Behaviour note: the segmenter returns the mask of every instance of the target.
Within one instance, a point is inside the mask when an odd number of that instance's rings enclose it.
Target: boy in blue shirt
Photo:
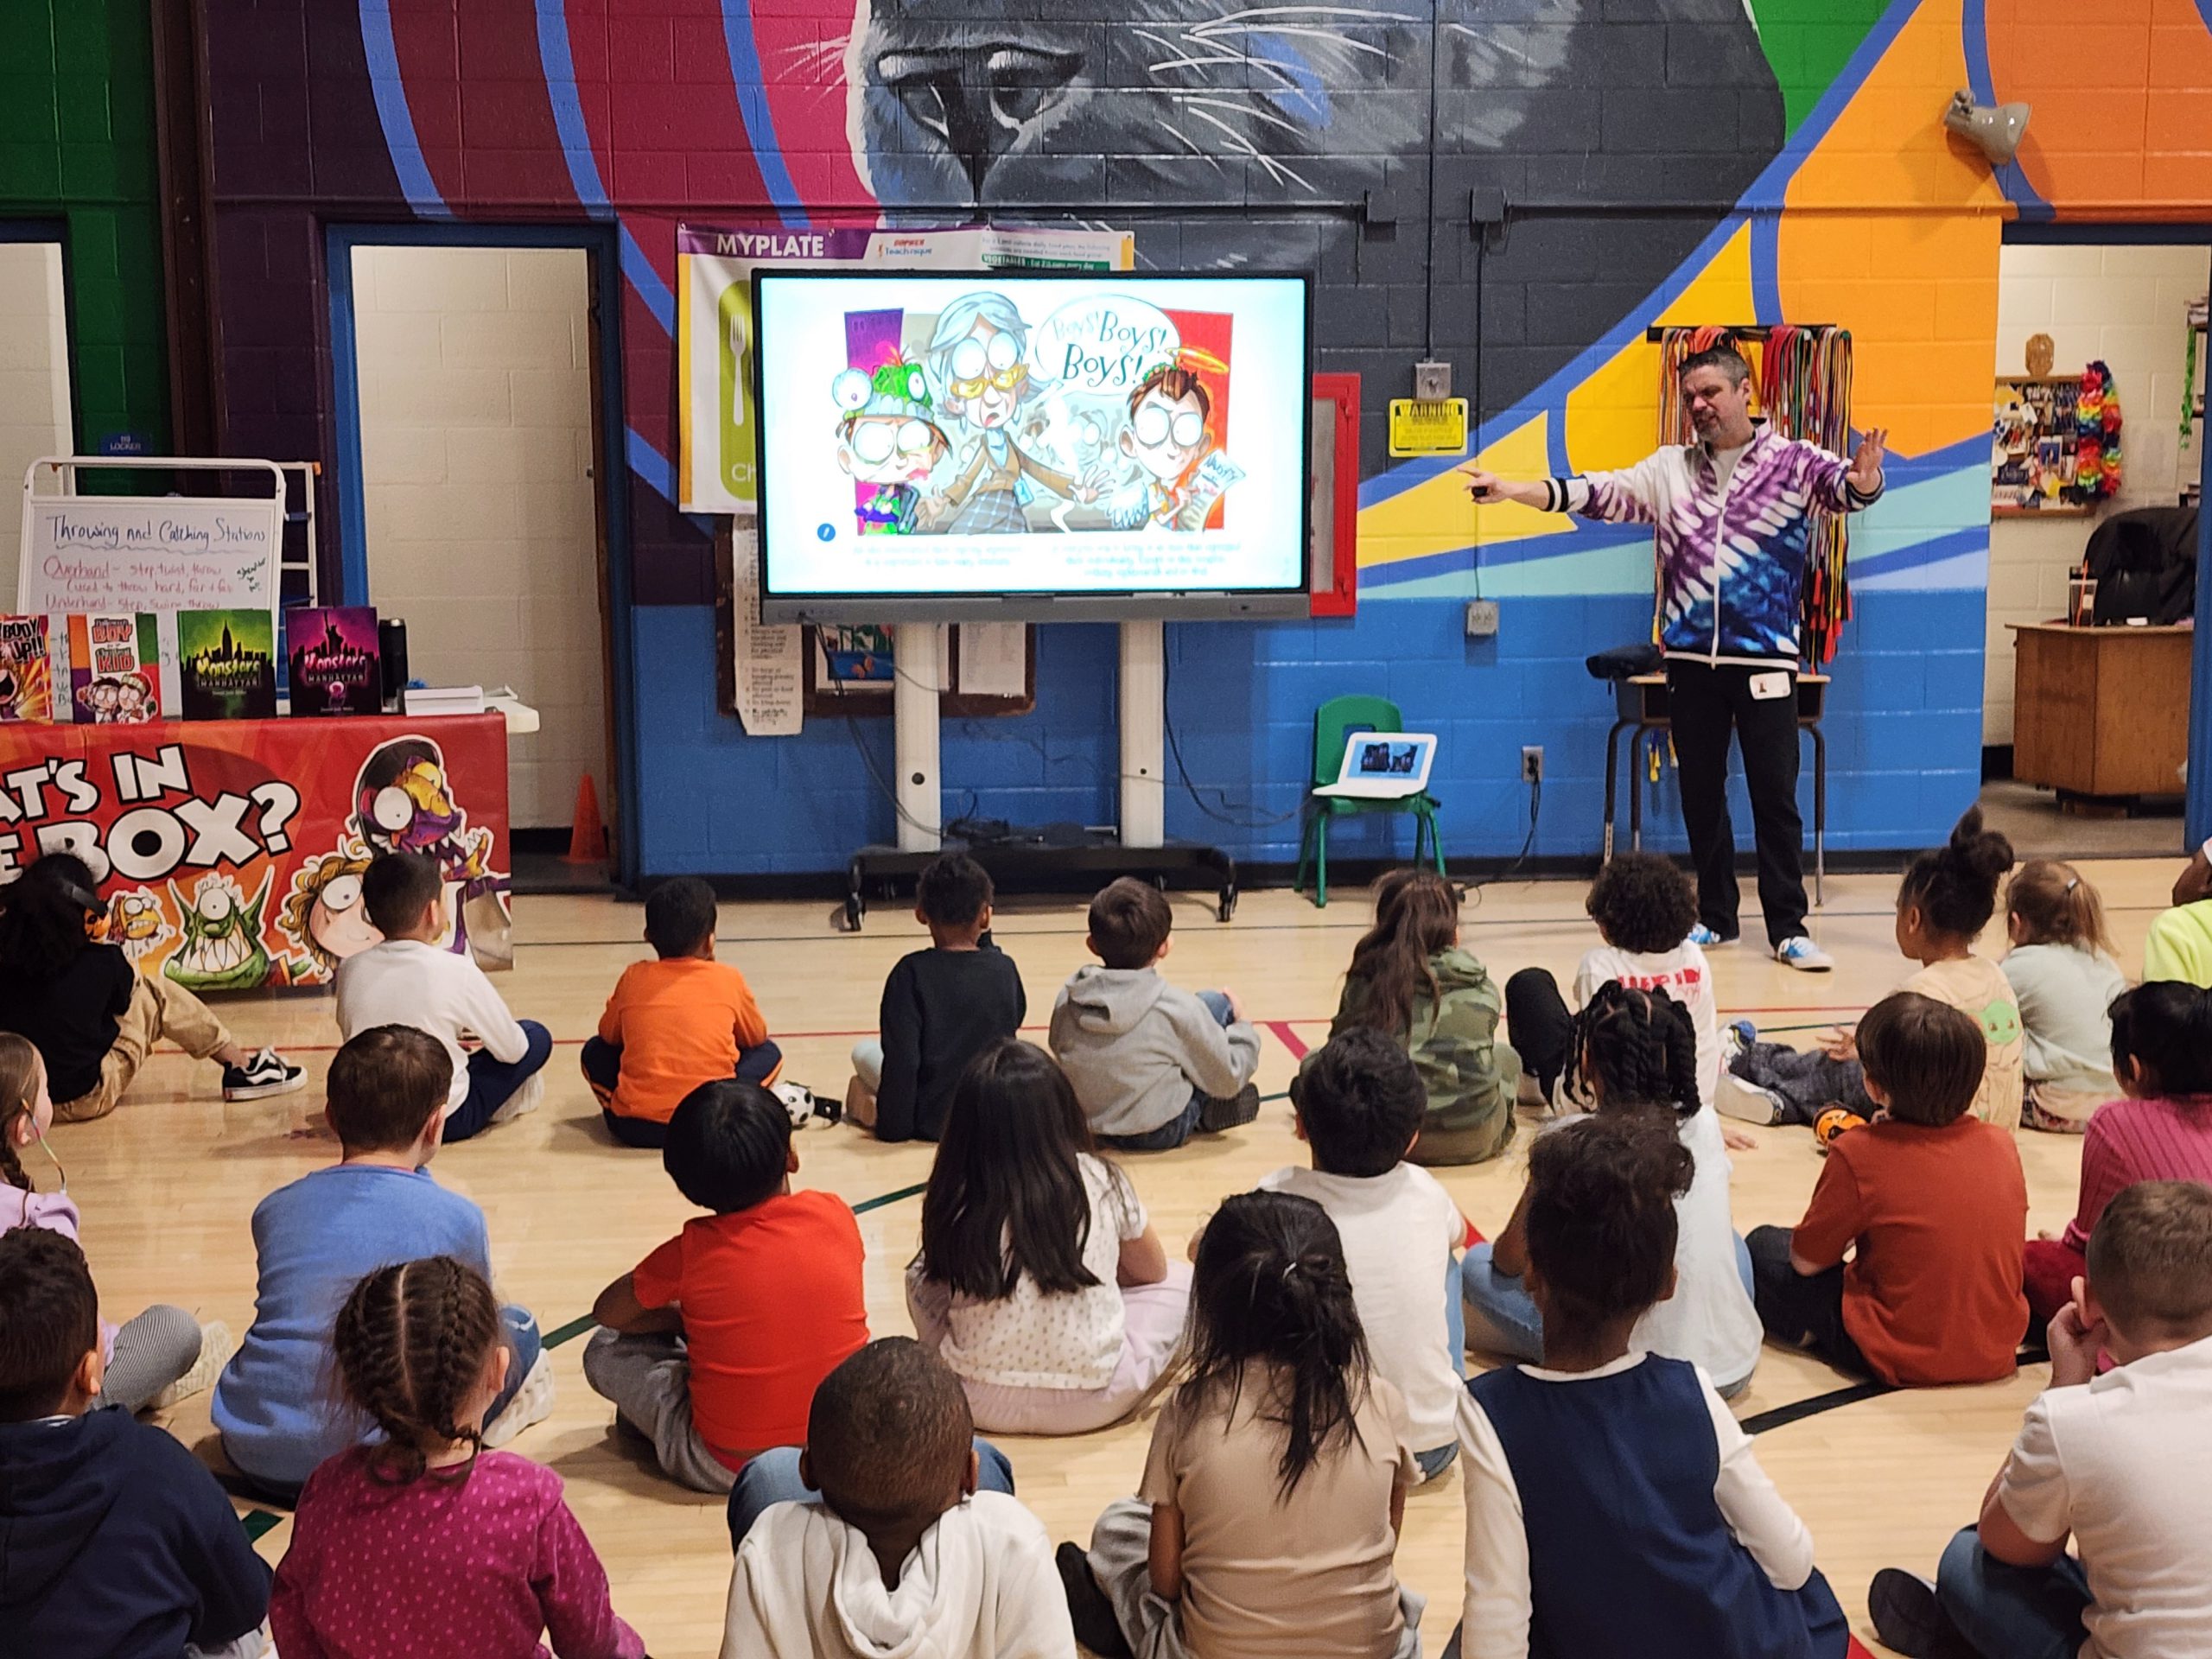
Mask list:
[[[455,1256],[491,1279],[488,1236],[482,1211],[472,1202],[438,1185],[426,1167],[440,1146],[453,1068],[439,1039],[414,1027],[386,1025],[358,1033],[333,1058],[327,1082],[327,1116],[344,1150],[341,1161],[279,1188],[257,1205],[251,1222],[259,1271],[255,1320],[214,1388],[211,1414],[227,1458],[255,1488],[280,1501],[291,1501],[317,1464],[364,1439],[367,1427],[333,1403],[326,1386],[336,1313],[357,1281],[385,1265],[443,1254]],[[512,1354],[506,1386],[486,1417],[486,1445],[499,1446],[550,1411],[553,1387],[533,1319],[520,1307],[502,1309]]]

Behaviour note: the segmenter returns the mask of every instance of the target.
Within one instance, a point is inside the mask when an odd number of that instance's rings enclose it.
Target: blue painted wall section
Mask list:
[[[1206,815],[1170,770],[1169,833],[1223,846],[1243,861],[1294,861],[1317,702],[1344,691],[1382,692],[1400,703],[1411,727],[1442,736],[1432,789],[1441,798],[1447,856],[1497,860],[1518,853],[1527,831],[1528,791],[1516,779],[1522,744],[1546,747],[1546,778],[1535,857],[1593,855],[1599,846],[1605,734],[1613,715],[1610,690],[1585,672],[1587,652],[1639,638],[1649,611],[1637,596],[1509,599],[1497,640],[1468,641],[1457,604],[1373,604],[1357,619],[1260,625],[1171,624],[1169,709],[1198,793],[1234,823]],[[836,870],[859,843],[893,838],[894,816],[855,748],[854,730],[886,779],[891,772],[889,721],[813,719],[798,739],[749,739],[713,705],[713,613],[703,607],[644,607],[634,613],[643,706],[653,711],[642,772],[642,865],[649,874],[793,874]],[[1829,846],[1841,851],[1924,846],[1973,801],[1979,786],[1983,594],[1979,588],[1866,594],[1847,652],[1835,666],[1829,714]],[[1037,710],[1027,717],[945,724],[943,763],[947,810],[1016,821],[1111,823],[1116,816],[1115,635],[1111,626],[1062,625],[1040,633]],[[1332,851],[1349,859],[1408,854],[1411,828],[1371,818],[1332,833]],[[1648,845],[1683,848],[1671,767],[1647,796]],[[1750,819],[1738,778],[1733,791],[1740,842],[1748,851]],[[1801,803],[1810,827],[1813,783],[1808,744]]]

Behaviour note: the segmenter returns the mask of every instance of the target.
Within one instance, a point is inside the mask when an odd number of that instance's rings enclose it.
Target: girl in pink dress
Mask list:
[[[497,1303],[481,1275],[454,1257],[440,1256],[382,1268],[357,1284],[335,1321],[334,1351],[344,1397],[383,1430],[381,1437],[325,1460],[307,1480],[297,1507],[292,1543],[276,1573],[270,1619],[283,1659],[402,1659],[429,1653],[468,1654],[472,1659],[534,1659],[550,1650],[560,1659],[643,1659],[640,1638],[612,1609],[605,1572],[549,1469],[512,1452],[482,1449],[482,1419],[502,1386],[509,1357]]]

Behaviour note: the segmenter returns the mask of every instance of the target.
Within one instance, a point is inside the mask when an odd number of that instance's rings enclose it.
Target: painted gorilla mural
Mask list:
[[[1046,9],[1001,0],[861,0],[845,54],[849,128],[865,181],[888,211],[919,219],[930,210],[1083,209],[1110,221],[1116,203],[1140,210],[1140,263],[1189,267],[1319,264],[1325,287],[1402,288],[1408,298],[1381,307],[1318,306],[1319,344],[1349,348],[1471,347],[1477,263],[1469,193],[1492,185],[1514,202],[1517,223],[1481,249],[1485,409],[1505,407],[1572,357],[1675,270],[1781,148],[1783,103],[1744,0],[1442,0],[1435,5],[1235,4],[1229,0],[1081,0]],[[1421,223],[1434,123],[1435,317],[1419,296],[1428,249]]]

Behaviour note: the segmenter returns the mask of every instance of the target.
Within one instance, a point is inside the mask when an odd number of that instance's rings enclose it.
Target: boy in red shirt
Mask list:
[[[721,1077],[772,1084],[780,1069],[781,1057],[744,977],[736,968],[715,960],[716,902],[709,885],[689,876],[664,883],[646,900],[645,937],[658,959],[632,964],[624,971],[606,1007],[596,1034],[583,1044],[581,1064],[612,1135],[625,1146],[659,1147],[677,1104],[699,1085]]]
[[[1753,1262],[1756,1303],[1770,1338],[1808,1348],[1838,1368],[1905,1387],[1976,1382],[2011,1376],[2030,1316],[2021,1288],[2027,1198],[2022,1166],[2010,1132],[1968,1116],[1986,1060],[1988,1045],[1977,1022],[1957,1008],[1916,993],[1899,992],[1875,1005],[1857,1028],[1867,1095],[1880,1110],[1874,1122],[1837,1136],[1799,1226],[1756,1228],[1745,1240]]]
[[[600,1294],[592,1314],[601,1327],[588,1342],[582,1365],[589,1387],[617,1406],[618,1421],[651,1440],[662,1471],[692,1489],[727,1493],[748,1460],[769,1447],[804,1445],[813,1394],[823,1377],[868,1340],[862,1285],[863,1247],[852,1210],[834,1194],[790,1189],[798,1162],[787,1109],[760,1084],[727,1078],[702,1085],[683,1099],[668,1122],[663,1163],[683,1197],[715,1214],[696,1218]]]

